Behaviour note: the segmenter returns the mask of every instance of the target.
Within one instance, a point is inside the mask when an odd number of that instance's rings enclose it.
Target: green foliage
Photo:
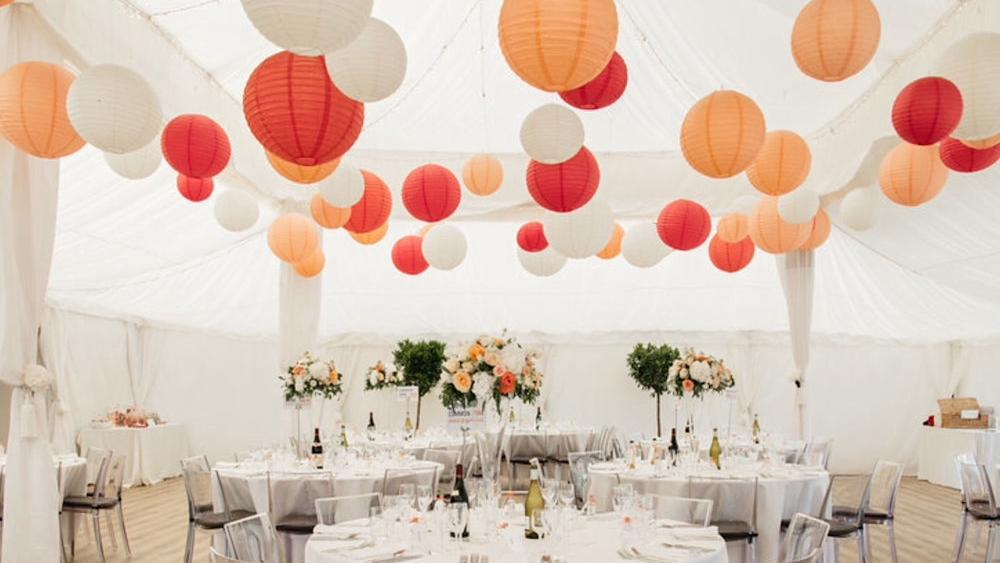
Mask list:
[[[424,396],[434,388],[440,380],[445,358],[445,343],[435,340],[414,342],[407,339],[398,343],[397,348],[393,353],[394,363],[404,374],[404,385],[418,387],[420,397]]]
[[[649,343],[643,344],[636,344],[632,352],[627,356],[627,363],[630,375],[640,388],[647,390],[656,398],[668,391],[668,371],[675,360],[681,355],[678,349],[666,344],[656,345]]]
[[[449,409],[461,407],[464,408],[468,407],[475,402],[476,398],[472,392],[462,393],[453,385],[443,385],[440,396],[443,405]]]

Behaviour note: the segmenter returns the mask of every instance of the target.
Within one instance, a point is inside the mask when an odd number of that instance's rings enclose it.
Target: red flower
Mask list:
[[[682,384],[684,391],[690,393],[694,390],[695,386],[694,382],[690,379],[685,379]]]
[[[501,376],[499,390],[501,394],[506,395],[513,394],[516,388],[516,376],[512,372],[508,371]]]

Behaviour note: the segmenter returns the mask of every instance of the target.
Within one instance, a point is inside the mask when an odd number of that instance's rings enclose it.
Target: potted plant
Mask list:
[[[666,344],[660,345],[638,343],[627,357],[629,374],[640,388],[649,391],[656,400],[656,425],[657,437],[662,436],[661,415],[661,396],[668,391],[669,377],[669,371],[674,362],[680,355],[678,349]]]
[[[445,358],[445,344],[440,341],[432,340],[414,342],[406,339],[398,343],[396,350],[393,353],[394,363],[397,369],[403,373],[403,385],[418,387],[418,399],[416,421],[416,429],[420,427],[422,397],[433,389],[440,380]]]

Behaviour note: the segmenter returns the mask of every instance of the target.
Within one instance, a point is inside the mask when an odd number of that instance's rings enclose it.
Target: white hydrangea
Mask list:
[[[514,373],[520,373],[524,367],[526,360],[526,353],[524,349],[519,346],[512,345],[510,346],[506,346],[501,352],[501,359],[504,366],[510,371]]]
[[[52,384],[52,377],[49,371],[43,366],[35,364],[29,364],[24,366],[22,372],[24,385],[35,391],[42,391],[48,389]]]
[[[696,361],[691,364],[690,369],[691,378],[696,381],[701,382],[706,382],[712,376],[712,370],[710,365],[704,361]]]

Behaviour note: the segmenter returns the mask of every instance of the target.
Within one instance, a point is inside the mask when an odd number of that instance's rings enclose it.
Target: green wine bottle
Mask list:
[[[528,490],[528,494],[525,501],[525,514],[528,519],[528,524],[525,530],[525,537],[529,539],[539,539],[540,537],[537,531],[534,530],[534,517],[535,511],[540,511],[545,509],[545,501],[541,491],[541,487],[539,481],[539,474],[537,469],[532,468],[530,475],[530,482]]]
[[[717,469],[721,469],[721,459],[722,449],[719,441],[717,429],[713,429],[713,436],[709,451],[709,455],[712,463]]]
[[[755,412],[752,427],[752,438],[754,444],[760,444],[760,438],[761,428],[758,416]]]

